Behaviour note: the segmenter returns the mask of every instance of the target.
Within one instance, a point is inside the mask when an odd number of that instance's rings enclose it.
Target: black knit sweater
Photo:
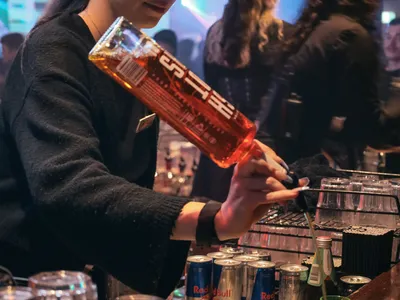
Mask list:
[[[136,290],[145,293],[166,297],[181,276],[189,246],[187,242],[169,241],[176,220],[182,208],[189,200],[161,195],[151,191],[155,172],[158,128],[157,123],[137,135],[135,131],[139,119],[148,114],[147,108],[94,66],[87,57],[95,42],[87,26],[78,15],[64,14],[37,29],[29,38],[12,65],[0,107],[0,264],[9,267],[16,275],[25,276],[44,270],[65,269],[82,270],[85,263],[99,266]]]

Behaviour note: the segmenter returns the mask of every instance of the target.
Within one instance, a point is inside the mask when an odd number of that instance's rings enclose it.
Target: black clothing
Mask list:
[[[382,83],[381,98],[384,102],[389,103],[392,105],[395,103],[400,106],[400,70],[396,70],[394,71],[386,71],[381,81]],[[400,153],[387,153],[386,156],[386,166],[385,171],[391,173],[400,173]]]
[[[224,59],[221,43],[223,30],[222,25],[222,21],[217,21],[209,30],[207,35],[204,56],[204,69],[205,81],[215,90],[231,103],[251,120],[254,122],[261,108],[261,99],[267,94],[270,77],[274,68],[275,63],[280,51],[281,41],[270,39],[265,52],[261,53],[258,49],[258,45],[254,45],[251,55],[251,60],[250,65],[244,68],[232,68],[228,66]],[[222,202],[226,200],[229,191],[231,178],[233,174],[234,166],[227,169],[220,168],[210,159],[206,155],[201,155],[197,172],[194,180],[192,194],[194,196],[201,196]],[[274,147],[271,138],[262,129],[258,131],[256,138],[273,149]],[[283,34],[285,38],[290,35],[293,28],[290,24],[283,22]]]
[[[303,103],[302,121],[298,124],[300,131],[298,140],[292,145],[286,148],[287,152],[283,153],[278,149],[280,155],[290,163],[300,158],[312,156],[320,152],[326,138],[342,144],[344,148],[353,150],[362,149],[368,143],[373,145],[380,143],[382,138],[389,135],[381,131],[382,126],[382,113],[378,96],[378,84],[379,64],[376,44],[367,30],[354,20],[343,15],[334,15],[317,26],[304,43],[298,52],[291,56],[287,62],[291,67],[295,75],[291,84],[291,90],[300,96]],[[331,121],[334,116],[346,118],[343,129],[338,133],[331,132]],[[342,45],[336,50],[335,46],[343,32],[350,32],[353,36],[350,42]],[[272,113],[273,116],[280,116],[281,111]],[[386,141],[393,141],[391,136]],[[341,147],[336,146],[335,151]]]
[[[294,163],[289,166],[291,171],[292,171],[300,178],[306,177],[310,179],[309,187],[319,189],[321,186],[321,182],[323,178],[349,178],[351,174],[338,171],[334,169],[329,166],[329,162],[323,154],[319,154],[312,157],[304,158],[300,159]],[[317,205],[318,197],[318,193],[304,193],[308,207],[311,211],[315,211]],[[299,210],[299,206],[295,205],[295,201],[291,201],[289,204],[289,211],[295,211]]]
[[[3,60],[0,60],[0,77],[2,81],[1,83],[0,81],[0,95],[2,94],[4,89],[5,81],[6,78],[11,65]]]
[[[264,52],[260,52],[257,45],[253,46],[251,52],[251,61],[249,66],[242,68],[232,68],[228,66],[224,58],[221,43],[223,32],[222,21],[217,21],[209,30],[207,36],[204,54],[204,73],[206,82],[239,110],[247,116],[250,120],[254,121],[259,114],[261,98],[266,95],[272,73],[275,66],[276,60],[279,55],[281,47],[281,40],[270,39]],[[290,24],[283,22],[283,33],[284,37],[290,36],[293,28]]]
[[[85,264],[96,265],[139,292],[167,297],[181,277],[190,243],[170,241],[170,237],[176,220],[182,208],[189,200],[161,195],[151,191],[155,172],[158,129],[158,122],[137,135],[135,131],[139,119],[148,114],[145,106],[92,64],[87,57],[95,42],[87,26],[79,16],[74,14],[65,14],[39,27],[32,33],[11,68],[0,108],[0,200],[0,265],[4,265],[20,276],[28,276],[39,271],[61,269],[83,270]]]

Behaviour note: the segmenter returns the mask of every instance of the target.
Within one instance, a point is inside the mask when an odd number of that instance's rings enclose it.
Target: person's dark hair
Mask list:
[[[195,42],[191,39],[184,39],[179,42],[178,51],[178,53],[180,58],[185,59],[190,58],[193,53],[195,46]]]
[[[293,35],[284,43],[280,63],[285,62],[287,58],[298,51],[308,37],[320,22],[327,19],[334,13],[340,13],[348,16],[354,19],[363,26],[369,29],[374,28],[375,15],[379,7],[380,0],[308,0],[296,24],[296,28]]]
[[[171,46],[176,52],[177,46],[177,36],[174,31],[166,29],[164,30],[162,30],[156,33],[153,38],[156,42],[163,42]]]
[[[389,26],[391,26],[400,25],[400,18],[396,18],[392,20],[389,24]]]
[[[273,40],[281,39],[283,36],[283,22],[274,16],[274,9],[278,0],[269,1],[268,3],[264,0],[229,0],[225,7],[222,19],[222,27],[223,35],[221,43],[224,57],[229,66],[237,68],[247,66],[250,62],[251,51],[252,45],[256,44],[258,51],[263,52],[270,39]]]
[[[34,27],[34,29],[43,24],[51,20],[65,12],[80,12],[84,10],[87,6],[90,0],[50,0],[46,6],[44,12]]]
[[[5,45],[6,46],[12,50],[16,50],[22,45],[24,41],[24,37],[22,34],[18,33],[11,33],[4,35],[1,39],[1,44]]]

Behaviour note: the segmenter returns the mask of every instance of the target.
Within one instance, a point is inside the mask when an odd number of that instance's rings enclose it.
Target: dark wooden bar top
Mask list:
[[[356,300],[396,300],[400,299],[400,263],[395,266],[389,271],[380,275],[368,284],[352,295],[349,299]]]

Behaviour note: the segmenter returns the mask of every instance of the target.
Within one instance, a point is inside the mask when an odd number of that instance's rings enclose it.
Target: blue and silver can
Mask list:
[[[213,285],[213,300],[241,300],[242,272],[242,266],[240,262],[232,259],[226,259],[224,260],[216,260],[214,264]]]
[[[248,264],[252,262],[255,262],[259,260],[257,257],[249,255],[241,255],[233,258],[233,259],[242,263],[242,286],[241,284],[242,293],[241,300],[246,300],[246,298],[248,294],[248,289],[249,289],[247,280],[248,274]]]
[[[248,290],[247,299],[252,300],[268,300],[275,299],[275,264],[271,262],[267,261],[258,261],[256,262],[252,262],[248,264],[248,273],[247,280]]]
[[[188,257],[187,262],[186,290],[186,299],[190,300],[211,299],[211,287],[212,265],[212,258],[205,256],[199,255]]]
[[[252,251],[245,253],[248,255],[256,257],[260,260],[267,261],[271,261],[271,253],[265,250],[254,250],[256,251]]]
[[[215,260],[228,259],[229,259],[233,258],[233,254],[231,254],[220,252],[212,252],[207,254],[207,257],[212,258],[213,262],[215,262]]]
[[[225,245],[222,245],[219,250],[219,251],[224,253],[233,255],[234,256],[243,255],[244,253],[244,252],[243,248],[237,247],[233,247]]]

